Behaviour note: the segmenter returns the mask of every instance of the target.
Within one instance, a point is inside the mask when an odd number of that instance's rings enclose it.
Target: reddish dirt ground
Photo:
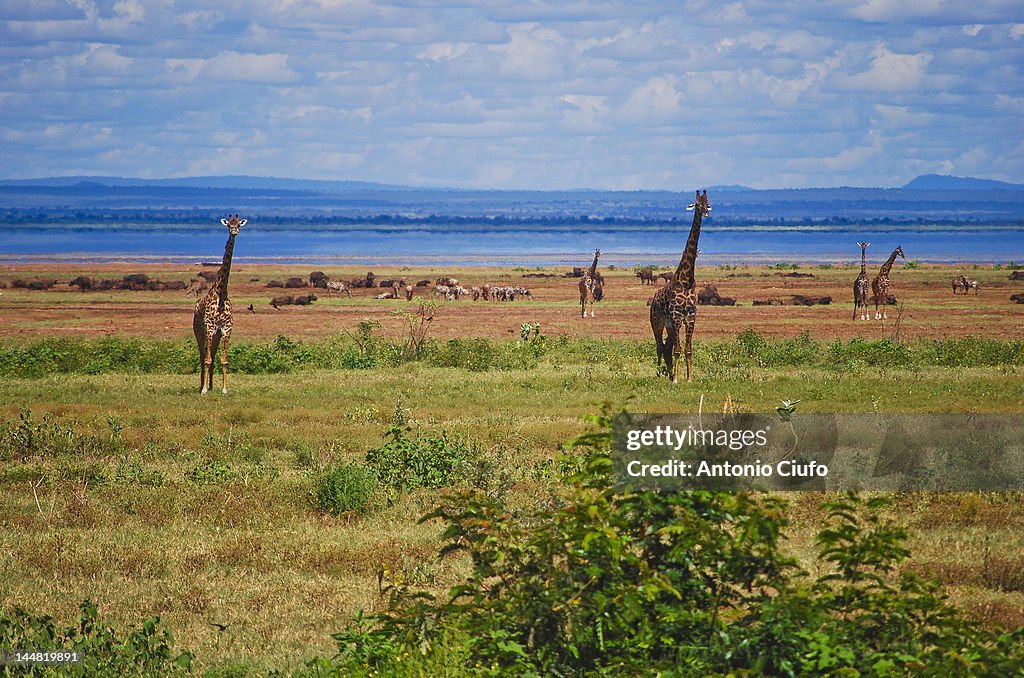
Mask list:
[[[898,328],[901,339],[934,338],[969,335],[1008,339],[1024,336],[1024,307],[1009,300],[1011,294],[1024,291],[1024,281],[1010,281],[1010,272],[986,266],[962,271],[980,282],[980,294],[952,295],[950,279],[962,269],[950,266],[895,267],[892,276],[892,290],[903,306],[888,306],[888,321],[852,321],[852,284],[859,271],[856,267],[799,267],[800,278],[766,266],[698,267],[698,290],[707,282],[715,284],[721,295],[738,299],[735,307],[701,306],[695,339],[731,337],[748,327],[768,336],[795,336],[807,329],[817,339],[891,337]],[[0,337],[26,339],[48,336],[88,336],[123,335],[178,339],[190,336],[194,301],[179,291],[131,291],[81,292],[66,283],[78,275],[117,278],[130,273],[143,273],[161,280],[192,280],[201,267],[126,264],[40,264],[0,267],[0,324]],[[517,338],[522,322],[540,322],[545,334],[644,339],[651,337],[646,302],[657,288],[643,285],[629,270],[601,270],[606,277],[605,299],[596,305],[597,317],[580,318],[577,280],[562,277],[567,269],[524,270],[403,268],[376,270],[377,278],[403,277],[410,282],[452,275],[467,287],[484,283],[525,285],[531,289],[534,300],[501,303],[465,300],[443,303],[435,310],[430,336],[443,339],[464,336],[495,338]],[[402,333],[402,321],[394,312],[419,308],[417,302],[433,298],[427,288],[417,288],[414,301],[372,299],[381,289],[356,289],[352,300],[323,290],[266,288],[266,282],[295,276],[307,279],[311,266],[237,266],[232,270],[230,292],[234,310],[234,340],[267,340],[282,334],[294,339],[309,339],[353,330],[361,320],[378,320],[386,333]],[[809,306],[753,306],[753,300],[774,297],[788,300],[794,293],[814,297],[832,296],[832,304]],[[270,307],[269,298],[280,295],[317,293],[318,300],[310,306]],[[38,291],[11,287],[13,280],[58,279],[53,289]],[[366,270],[324,270],[331,278],[343,280],[362,277]]]

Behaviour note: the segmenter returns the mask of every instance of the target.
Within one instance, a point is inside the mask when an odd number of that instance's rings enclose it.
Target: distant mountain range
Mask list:
[[[245,212],[253,224],[406,223],[452,220],[499,224],[504,222],[644,224],[690,220],[685,210],[693,191],[614,191],[594,190],[538,191],[414,187],[354,181],[338,181],[242,176],[212,176],[163,179],[145,179],[93,176],[76,176],[18,180],[0,180],[0,223],[202,223],[225,212]],[[841,225],[845,223],[976,223],[1024,226],[1024,185],[977,178],[924,175],[899,188],[854,187],[764,190],[734,185],[708,187],[714,211],[710,222],[716,225],[807,224]],[[970,201],[964,201],[964,190],[971,191]]]
[[[335,192],[376,190],[405,191],[489,192],[493,190],[504,192],[536,193],[540,191],[507,191],[500,189],[465,189],[442,187],[420,187],[360,181],[298,179],[241,175],[218,175],[156,179],[82,175],[25,179],[0,179],[0,186],[38,186],[86,188],[91,185],[137,187],[183,187]],[[949,190],[962,189],[985,190],[1024,190],[1024,184],[989,179],[932,174],[918,176],[900,188],[912,190]],[[709,190],[734,192],[784,190],[840,190],[857,187],[844,187],[801,189],[757,189],[737,184],[710,186]],[[619,192],[594,189],[575,189],[566,191],[551,191],[552,193]]]
[[[1006,182],[994,180],[969,177],[957,177],[945,175],[929,174],[919,176],[903,186],[904,189],[921,190],[1024,190],[1024,184]]]

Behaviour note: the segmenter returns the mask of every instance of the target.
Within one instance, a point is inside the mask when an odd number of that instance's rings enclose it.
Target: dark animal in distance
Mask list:
[[[654,285],[654,274],[653,269],[640,269],[635,272],[635,276],[639,278],[642,285]]]

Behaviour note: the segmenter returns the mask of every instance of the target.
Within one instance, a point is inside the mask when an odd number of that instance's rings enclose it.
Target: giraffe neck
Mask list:
[[[227,241],[221,267],[219,271],[215,287],[217,288],[219,297],[218,302],[218,310],[223,312],[225,302],[227,298],[227,293],[229,276],[235,238],[235,234],[231,233]]]
[[[862,275],[866,275],[866,247],[862,247],[861,273]]]
[[[894,263],[897,253],[896,251],[893,251],[887,260],[882,266],[880,270],[880,276],[888,276],[889,273]]]
[[[673,277],[673,282],[682,282],[686,287],[691,288],[695,287],[694,268],[703,214],[698,204],[694,208],[694,216],[686,245],[678,266]]]
[[[594,259],[589,269],[589,276],[592,280],[596,275],[596,271],[599,257],[599,253],[595,253]]]

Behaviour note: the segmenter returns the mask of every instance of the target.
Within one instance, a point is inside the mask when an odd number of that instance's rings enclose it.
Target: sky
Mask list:
[[[937,173],[1024,182],[1024,7],[1019,0],[919,0],[672,2],[397,0],[0,0],[0,179],[92,175],[160,178],[202,175],[251,175],[493,189],[677,190],[736,184],[759,188],[901,185],[921,174]]]

